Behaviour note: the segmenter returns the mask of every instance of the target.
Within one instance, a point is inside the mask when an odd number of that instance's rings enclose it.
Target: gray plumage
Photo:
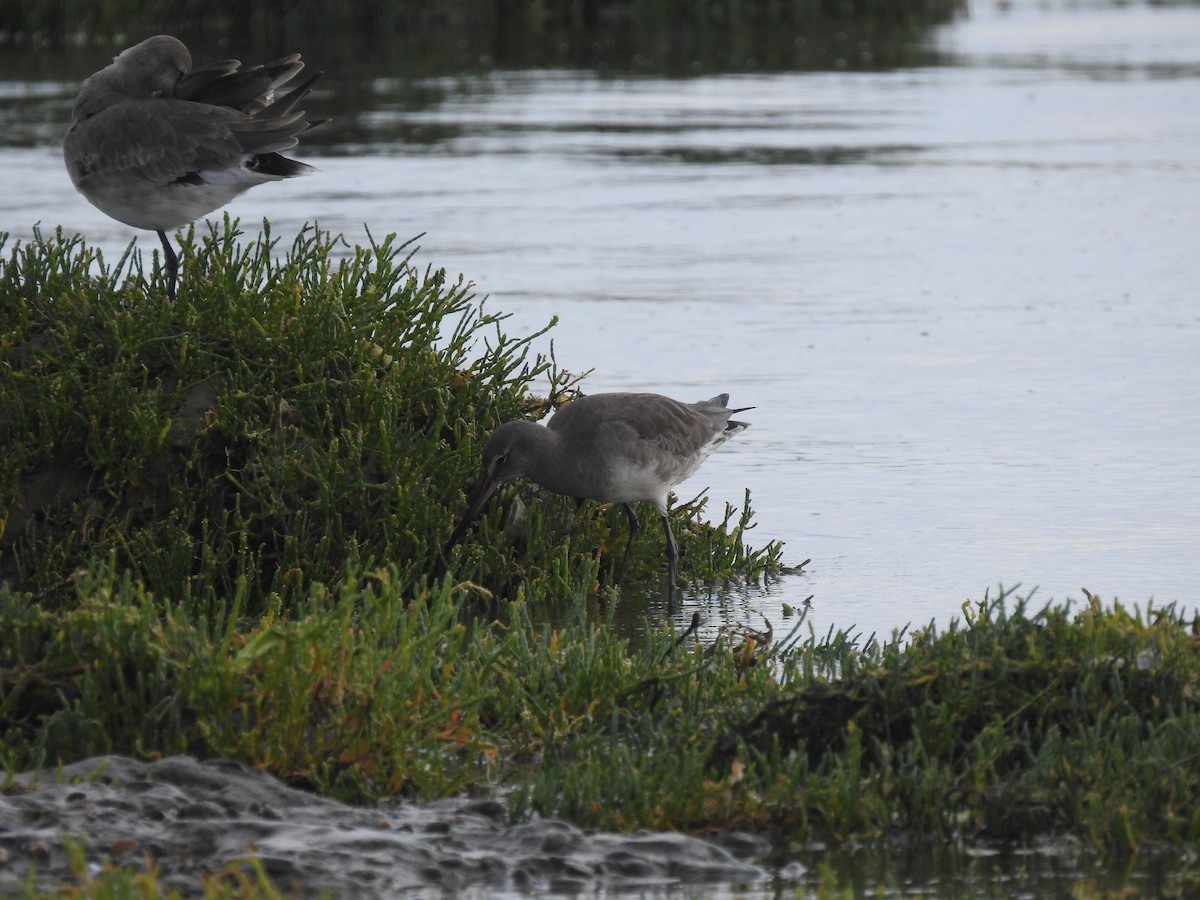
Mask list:
[[[669,602],[673,602],[677,549],[668,518],[668,495],[672,488],[692,475],[714,449],[749,426],[730,417],[749,408],[729,410],[727,393],[696,403],[685,403],[652,393],[607,393],[582,397],[565,405],[554,414],[546,427],[522,419],[500,425],[486,441],[483,452],[483,484],[451,540],[454,544],[500,484],[511,478],[526,478],[551,491],[571,497],[623,504],[631,529],[615,582],[621,581],[639,525],[632,503],[644,501],[653,503],[663,523],[667,544]]]
[[[236,60],[226,60],[192,70],[189,50],[174,37],[159,34],[121,52],[110,65],[89,77],[81,87],[63,144],[64,160],[74,186],[98,209],[126,225],[158,232],[166,258],[169,294],[173,297],[178,260],[166,234],[216,210],[255,185],[313,172],[313,167],[280,155],[298,143],[298,135],[313,125],[297,107],[321,73],[310,76],[281,97],[274,93],[304,68],[297,53],[261,66],[243,66]]]

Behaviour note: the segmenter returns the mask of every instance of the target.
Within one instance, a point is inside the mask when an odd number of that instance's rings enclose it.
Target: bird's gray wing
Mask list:
[[[306,127],[299,112],[276,118],[258,118],[220,107],[176,101],[144,100],[114,105],[81,122],[67,134],[68,148],[82,174],[100,171],[135,170],[153,183],[172,183],[199,171],[230,168],[240,165],[246,154],[262,154],[289,149],[297,144],[297,133]]]

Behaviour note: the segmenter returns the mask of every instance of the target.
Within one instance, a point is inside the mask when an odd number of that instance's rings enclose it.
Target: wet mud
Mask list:
[[[567,895],[691,885],[746,884],[763,880],[768,874],[751,861],[766,849],[755,838],[733,836],[722,844],[674,833],[617,834],[588,831],[551,819],[510,826],[504,806],[496,800],[454,800],[380,808],[353,807],[295,789],[234,762],[174,757],[151,763],[111,755],[18,776],[0,799],[0,896],[23,892],[28,883],[45,891],[76,882],[65,847],[67,838],[82,843],[88,872],[98,874],[107,862],[140,869],[154,862],[161,887],[189,897],[203,894],[203,878],[221,872],[237,872],[254,857],[278,887],[290,895],[308,897],[324,892],[350,897],[436,894],[467,895]]]

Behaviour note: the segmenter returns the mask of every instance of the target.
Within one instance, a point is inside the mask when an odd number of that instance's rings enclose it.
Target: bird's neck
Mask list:
[[[561,482],[564,476],[564,470],[569,464],[569,460],[565,459],[561,451],[561,436],[541,425],[530,422],[522,422],[524,448],[523,477],[535,482],[552,491],[561,492]]]

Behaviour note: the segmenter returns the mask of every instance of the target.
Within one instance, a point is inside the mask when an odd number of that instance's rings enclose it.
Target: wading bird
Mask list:
[[[484,445],[482,485],[447,545],[454,546],[503,480],[524,477],[553,492],[576,498],[623,504],[628,518],[630,535],[613,583],[621,583],[640,524],[632,504],[646,500],[656,507],[665,532],[668,569],[668,606],[673,609],[678,550],[667,515],[669,490],[692,475],[713,450],[749,426],[729,417],[752,407],[729,410],[727,393],[696,403],[685,403],[654,393],[605,393],[577,398],[556,411],[546,427],[526,420],[508,421],[493,432]]]

